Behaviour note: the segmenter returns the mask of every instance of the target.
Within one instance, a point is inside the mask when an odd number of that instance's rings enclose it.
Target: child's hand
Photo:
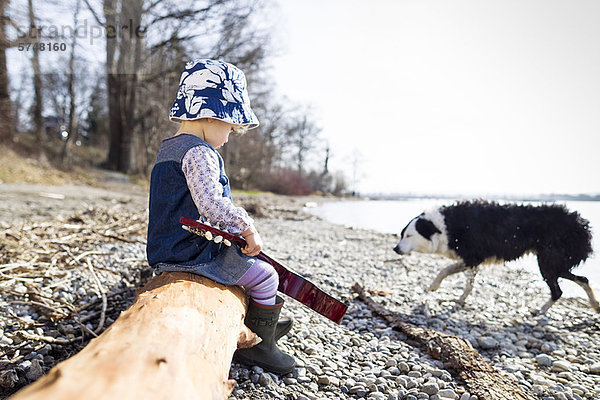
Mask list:
[[[263,245],[262,239],[259,234],[254,227],[249,227],[249,228],[240,234],[247,242],[247,246],[241,249],[242,253],[250,257],[253,257],[258,255],[262,249]]]

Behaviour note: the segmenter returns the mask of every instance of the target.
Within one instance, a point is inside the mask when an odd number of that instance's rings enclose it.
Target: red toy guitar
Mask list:
[[[263,252],[256,257],[274,266],[279,276],[279,291],[299,301],[313,310],[333,321],[339,324],[347,310],[347,305],[337,300],[320,289],[312,283],[296,273],[290,270]],[[241,237],[230,233],[188,218],[183,217],[179,220],[184,229],[210,240],[227,245],[235,244],[241,247],[247,246],[245,240]]]

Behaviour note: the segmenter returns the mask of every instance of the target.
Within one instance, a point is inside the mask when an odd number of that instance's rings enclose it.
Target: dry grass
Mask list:
[[[4,145],[0,145],[1,162],[0,163],[0,183],[15,183],[19,182],[52,185],[79,184],[95,184],[95,179],[83,168],[79,167],[75,167],[68,171],[62,170],[55,167],[43,156],[25,156]]]

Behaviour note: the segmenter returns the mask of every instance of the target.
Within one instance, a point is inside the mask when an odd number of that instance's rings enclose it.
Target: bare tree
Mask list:
[[[31,59],[33,75],[33,85],[34,95],[32,107],[32,114],[34,126],[34,133],[40,144],[44,142],[44,122],[42,114],[43,103],[42,94],[42,76],[40,64],[40,48],[39,43],[41,34],[38,29],[36,23],[36,18],[34,12],[33,0],[28,0],[28,12],[30,28],[28,35],[29,40],[33,41],[32,50],[32,57]]]
[[[173,71],[180,73],[185,62],[198,56],[211,57],[236,55],[237,61],[251,65],[255,54],[260,54],[260,46],[248,45],[257,39],[236,40],[239,36],[227,36],[234,31],[227,31],[233,27],[243,26],[257,1],[247,0],[207,0],[184,3],[171,0],[155,0],[150,2],[141,0],[103,0],[103,13],[98,13],[88,1],[84,0],[96,19],[106,30],[106,70],[110,135],[110,142],[107,164],[109,168],[126,172],[144,171],[146,167],[132,156],[141,156],[146,159],[147,140],[154,141],[149,136],[152,130],[147,110],[156,108],[157,102],[139,93],[164,96],[165,87],[160,81],[166,79],[170,82]],[[176,90],[174,85],[168,92],[171,99]],[[152,36],[153,41],[148,40],[150,32],[160,33]],[[201,43],[194,40],[202,36]],[[159,57],[166,57],[167,62]]]
[[[329,167],[330,151],[330,147],[328,143],[326,146],[326,153],[324,161],[324,166],[322,174],[325,175],[329,173]]]
[[[121,102],[122,88],[123,83],[118,71],[119,61],[117,53],[117,48],[116,33],[114,30],[117,25],[117,0],[104,0],[103,5],[103,9],[105,20],[104,25],[106,29],[106,65],[105,63],[107,81],[110,137],[109,150],[107,162],[107,166],[112,169],[128,172],[129,164],[124,164],[125,158],[121,155],[130,149],[122,149],[123,141],[123,111]]]
[[[294,155],[293,158],[298,174],[305,172],[305,163],[309,152],[313,150],[321,130],[314,125],[314,123],[308,120],[307,113],[303,113],[298,119],[292,122],[288,129],[288,135],[289,145]]]
[[[75,84],[76,78],[75,59],[77,39],[77,35],[73,34],[71,40],[71,44],[69,60],[68,81],[68,91],[69,103],[68,120],[67,135],[64,142],[61,157],[61,161],[64,165],[68,158],[70,145],[77,136],[78,124],[76,116],[76,97]],[[80,0],[77,0],[73,18],[73,26],[76,27],[78,23],[78,17],[80,10]]]
[[[12,109],[13,111],[12,116],[14,123],[14,132],[17,133],[23,130],[21,126],[20,126],[25,107],[23,105],[28,92],[27,87],[26,81],[22,79],[20,80],[14,79],[16,80],[11,80],[11,85],[10,90],[12,102]]]
[[[282,154],[280,142],[285,133],[285,122],[286,114],[280,102],[272,101],[269,91],[253,90],[256,85],[251,87],[252,101],[252,108],[259,118],[261,124],[258,128],[251,130],[242,137],[236,137],[229,141],[221,150],[231,182],[234,187],[246,189],[256,188],[273,172],[276,167],[281,166]]]
[[[10,0],[0,0],[0,141],[3,143],[10,143],[13,138],[15,130],[15,122],[13,116],[12,104],[10,96],[6,51],[10,44],[6,32],[6,28],[9,18],[6,14],[6,9]]]
[[[106,88],[106,79],[103,71],[97,71],[97,75],[90,82],[90,87],[89,96],[85,96],[89,99],[86,109],[85,116],[82,120],[82,132],[84,132],[87,139],[87,143],[103,149],[108,149],[108,118]]]

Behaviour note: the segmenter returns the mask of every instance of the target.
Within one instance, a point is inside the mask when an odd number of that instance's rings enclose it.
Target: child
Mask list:
[[[239,349],[235,354],[236,359],[247,364],[260,366],[275,373],[287,373],[294,369],[295,360],[276,346],[276,341],[291,329],[292,320],[278,321],[284,299],[276,295],[279,280],[276,272],[271,265],[256,258],[264,243],[244,208],[234,206],[231,197],[229,181],[225,173],[223,160],[216,150],[226,143],[231,132],[241,133],[258,126],[258,120],[251,109],[243,72],[234,66],[225,62],[205,59],[198,59],[188,63],[183,71],[176,99],[171,109],[170,120],[182,123],[175,135],[162,141],[151,176],[150,189],[147,253],[149,264],[159,273],[167,271],[181,271],[199,274],[222,284],[244,286],[250,299],[245,324],[263,340],[251,349]],[[205,219],[232,233],[239,234],[246,240],[247,246],[241,249],[211,242],[182,229],[178,219],[183,216],[195,219]]]

